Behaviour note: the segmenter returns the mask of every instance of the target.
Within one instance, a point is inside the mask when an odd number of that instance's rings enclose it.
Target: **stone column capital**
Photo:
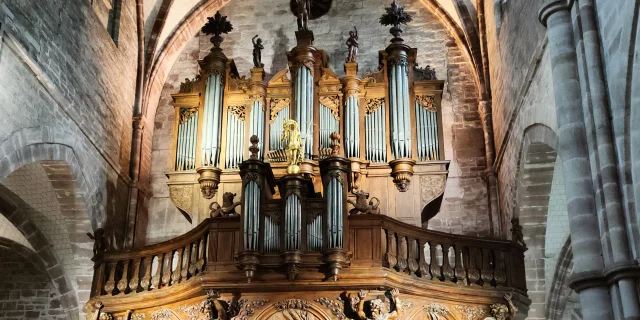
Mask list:
[[[571,6],[570,7],[571,0],[545,0],[542,7],[539,11],[538,17],[540,22],[547,28],[547,21],[550,16],[555,13],[561,11],[570,10]]]

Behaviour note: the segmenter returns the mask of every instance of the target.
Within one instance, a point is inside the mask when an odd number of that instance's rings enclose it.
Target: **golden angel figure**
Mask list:
[[[303,161],[303,139],[301,139],[301,135],[298,123],[294,120],[286,120],[283,125],[283,131],[281,137],[281,142],[287,142],[285,150],[287,154],[288,161],[287,174],[298,174],[300,171],[298,164]]]

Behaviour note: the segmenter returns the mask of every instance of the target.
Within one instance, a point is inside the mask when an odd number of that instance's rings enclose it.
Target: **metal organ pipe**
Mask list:
[[[380,107],[373,112],[365,116],[365,129],[366,135],[365,148],[366,152],[365,156],[367,160],[376,163],[386,162],[386,135],[385,112],[385,105],[383,102]]]
[[[254,135],[258,136],[259,139],[258,148],[263,151],[264,131],[265,133],[264,122],[264,111],[262,107],[262,103],[258,100],[254,100],[253,106],[251,110],[250,121],[250,131],[249,135],[250,137]],[[262,160],[263,158],[262,154],[260,154],[258,159]]]
[[[345,138],[346,147],[345,152],[347,157],[360,157],[359,152],[359,144],[360,140],[359,133],[359,115],[358,100],[356,95],[352,95],[347,98],[346,105],[346,110],[345,131],[347,134]]]
[[[392,152],[394,159],[401,158],[411,158],[411,146],[409,92],[409,82],[406,63],[399,63],[392,66],[390,74],[390,102],[391,118]]]
[[[313,123],[313,96],[314,88],[313,77],[310,69],[303,65],[298,68],[296,75],[296,84],[294,88],[296,100],[295,103],[295,115],[294,119],[299,123],[300,127],[301,136],[305,139],[304,144],[305,159],[311,158],[313,147],[313,127],[308,125]]]
[[[221,117],[223,97],[223,83],[220,75],[211,75],[207,82],[205,100],[205,114],[203,136],[203,142],[202,151],[203,149],[202,161],[203,165],[216,167],[219,165],[220,147],[220,139]]]

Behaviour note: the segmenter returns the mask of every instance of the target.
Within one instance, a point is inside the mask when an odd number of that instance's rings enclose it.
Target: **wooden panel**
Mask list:
[[[234,248],[235,232],[233,231],[221,231],[217,233],[217,242],[218,244],[216,253],[216,262],[226,262],[233,261],[234,252]]]
[[[373,259],[373,238],[372,229],[355,229],[355,243],[354,260],[368,260]]]

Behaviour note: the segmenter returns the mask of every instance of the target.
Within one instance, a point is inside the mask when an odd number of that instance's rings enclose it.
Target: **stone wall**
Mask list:
[[[48,319],[52,320],[61,319],[68,319],[62,307],[56,290],[45,274],[24,257],[11,250],[0,247],[0,256],[2,256],[0,263],[0,305],[0,319],[5,320],[16,319],[20,320],[25,319]]]
[[[0,118],[0,181],[15,169],[15,164],[22,160],[33,162],[35,155],[24,152],[25,147],[41,144],[59,144],[70,147],[78,158],[80,169],[78,174],[85,174],[84,196],[95,227],[104,224],[107,214],[117,220],[126,214],[115,214],[115,208],[127,208],[124,203],[115,204],[119,194],[128,194],[126,189],[131,140],[131,118],[135,87],[137,49],[136,40],[135,3],[128,1],[122,5],[119,42],[116,46],[87,0],[61,1],[37,1],[7,0],[0,3],[0,22],[5,32],[0,52],[0,98],[3,102],[3,112],[12,116]]]
[[[403,37],[408,44],[418,49],[418,65],[423,66],[430,65],[436,68],[438,79],[447,80],[442,102],[446,159],[451,160],[450,172],[441,213],[429,222],[429,228],[450,232],[474,235],[488,235],[487,191],[481,174],[485,168],[483,135],[477,111],[477,92],[471,67],[448,31],[446,25],[437,18],[419,1],[405,1],[406,10],[414,15],[414,21],[407,27]],[[164,87],[156,115],[153,142],[152,157],[150,170],[152,195],[150,208],[148,228],[149,242],[156,242],[193,228],[168,199],[167,179],[163,174],[170,169],[172,157],[170,153],[174,116],[170,95],[177,92],[181,81],[195,76],[197,69],[196,59],[205,57],[211,46],[208,36],[203,35],[189,42],[170,73]],[[267,1],[232,1],[221,10],[233,24],[234,30],[226,36],[222,46],[226,55],[234,60],[241,75],[247,75],[251,66],[252,38],[257,33],[264,41],[265,48],[262,54],[268,81],[272,75],[286,67],[287,63],[285,52],[295,45],[294,32],[296,28],[295,17],[290,13],[287,2],[271,0]],[[347,49],[344,44],[354,24],[358,27],[360,39],[358,61],[361,75],[378,67],[378,51],[386,47],[391,37],[386,27],[379,26],[378,20],[389,1],[341,1],[334,1],[332,9],[326,16],[310,22],[310,28],[314,31],[316,47],[325,51],[329,57],[329,65],[340,76],[344,75],[343,64]],[[421,212],[415,212],[418,219]],[[257,6],[265,10],[256,10]]]

